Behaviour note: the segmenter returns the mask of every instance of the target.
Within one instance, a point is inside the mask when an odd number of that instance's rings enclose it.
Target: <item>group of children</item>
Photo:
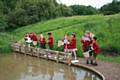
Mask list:
[[[100,49],[96,41],[97,39],[95,35],[94,36],[93,32],[91,32],[87,31],[84,35],[81,40],[82,46],[83,54],[86,59],[86,63],[89,64],[89,63],[96,66],[98,65],[96,59],[97,55],[100,53]]]
[[[100,53],[100,49],[96,41],[97,38],[95,36],[92,32],[88,32],[89,31],[85,32],[85,33],[81,40],[82,46],[83,54],[86,60],[86,61],[87,64],[91,63],[93,65],[97,65],[97,63],[96,58],[99,53]],[[51,32],[48,33],[48,39],[46,42],[46,38],[42,35],[44,34],[40,34],[40,39],[38,39],[37,35],[33,32],[31,33],[27,33],[25,37],[25,41],[28,46],[30,47],[31,45],[33,46],[37,46],[39,42],[40,48],[46,49],[44,48],[46,48],[46,44],[48,44],[49,48],[49,49],[53,49],[54,43],[55,43],[54,38],[55,37],[53,37]],[[72,53],[74,56],[75,61],[77,58],[76,51],[77,53],[76,42],[76,34],[74,33],[70,34],[69,36],[69,34],[65,34],[63,39],[59,41],[58,42],[58,47],[63,46],[64,48],[64,52],[70,54]],[[65,55],[65,59],[67,56],[68,55]]]
[[[48,44],[49,48],[49,49],[53,49],[54,41],[54,37],[53,39],[52,33],[48,33],[49,38],[48,36],[48,42],[46,42],[46,40],[44,36],[42,35],[44,34],[40,34],[40,39],[38,39],[38,36],[33,32],[31,33],[26,33],[26,35],[24,39],[26,44],[28,47],[32,46],[36,47],[34,46],[38,46],[38,43],[41,43],[39,44],[41,48],[45,49],[46,48],[46,44]]]

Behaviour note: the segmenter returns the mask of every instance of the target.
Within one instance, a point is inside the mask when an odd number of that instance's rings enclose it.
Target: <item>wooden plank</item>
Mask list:
[[[58,64],[59,60],[59,51],[57,51],[56,54],[56,61]]]

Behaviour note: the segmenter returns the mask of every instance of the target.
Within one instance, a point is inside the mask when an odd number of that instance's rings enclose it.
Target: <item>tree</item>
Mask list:
[[[1,15],[0,18],[0,32],[4,32],[5,30],[8,26],[6,20],[5,22],[5,17]]]
[[[9,25],[5,28],[3,29],[8,30],[12,30],[17,28],[20,27],[31,24],[36,23],[36,22],[50,19],[64,16],[70,16],[74,14],[75,15],[81,15],[94,14],[96,13],[96,9],[90,6],[82,6],[76,5],[72,7],[68,7],[68,6],[61,4],[59,4],[55,1],[57,0],[1,0],[0,3],[0,16],[4,17],[6,19],[2,20],[1,18],[2,23],[1,25],[5,24]],[[1,28],[3,28],[2,26]]]
[[[112,3],[109,3],[105,5],[100,8],[101,13],[106,14],[104,15],[109,15],[119,13],[120,11],[120,1],[116,0],[113,0]]]
[[[69,7],[73,8],[72,9],[73,13],[73,15],[88,15],[97,14],[98,13],[97,9],[91,6],[78,5],[73,5]]]

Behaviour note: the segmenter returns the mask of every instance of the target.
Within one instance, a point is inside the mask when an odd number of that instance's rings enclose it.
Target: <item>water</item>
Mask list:
[[[0,55],[0,80],[101,80],[96,75],[91,72],[85,70],[81,68],[71,67],[63,64],[57,63],[50,61],[45,60],[36,58],[34,57],[27,56],[20,54],[16,53],[18,54],[9,55],[5,56],[1,55],[3,56]]]

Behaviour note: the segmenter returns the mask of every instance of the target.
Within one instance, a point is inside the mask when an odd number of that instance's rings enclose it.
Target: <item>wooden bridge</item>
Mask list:
[[[52,60],[56,61],[57,62],[63,62],[64,59],[64,62],[68,64],[69,65],[71,65],[72,54],[70,53],[66,53],[58,51],[56,51],[48,49],[37,48],[24,46],[17,45],[13,44],[15,45],[12,45],[12,50],[16,52],[21,53],[32,56],[36,57],[41,58]],[[66,58],[64,57],[67,56]]]
[[[72,61],[72,54],[70,53],[68,53],[57,51],[46,49],[36,48],[32,47],[22,46],[17,44],[13,44],[12,47],[13,51],[15,51],[15,52],[27,55],[31,56],[45,59],[55,61],[58,63],[63,63],[69,65],[69,66],[72,65],[74,66],[83,68],[93,72],[101,78],[101,80],[105,80],[105,77],[102,75],[104,74],[102,74],[98,71],[93,68],[90,67],[80,63],[79,61],[75,63],[72,63],[71,59]],[[67,58],[64,57],[67,56]]]

